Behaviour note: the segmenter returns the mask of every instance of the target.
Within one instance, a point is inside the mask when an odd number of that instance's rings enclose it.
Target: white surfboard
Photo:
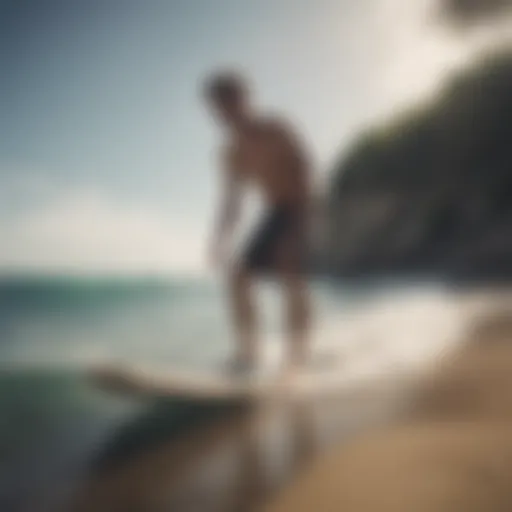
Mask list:
[[[229,378],[226,374],[219,370],[187,371],[170,367],[147,364],[119,364],[117,365],[99,366],[90,370],[89,374],[94,384],[105,390],[131,395],[175,397],[193,400],[232,401],[240,400],[255,401],[281,396],[294,397],[309,397],[313,398],[326,395],[348,393],[368,382],[374,382],[378,376],[375,371],[359,372],[350,371],[343,364],[335,364],[328,368],[312,367],[297,372],[292,376],[269,372],[264,376],[249,382]]]
[[[263,393],[263,388],[260,382],[257,387],[228,379],[220,373],[195,371],[185,371],[170,367],[164,368],[154,365],[115,365],[113,366],[105,366],[92,369],[89,374],[95,384],[106,390],[129,394],[152,396],[164,396],[202,400],[229,400],[258,396]]]

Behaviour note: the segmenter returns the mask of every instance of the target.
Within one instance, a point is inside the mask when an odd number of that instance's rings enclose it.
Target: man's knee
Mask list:
[[[234,293],[242,293],[248,289],[250,284],[251,279],[249,271],[244,267],[240,266],[233,270],[230,276],[230,286]]]
[[[306,283],[301,274],[287,274],[283,275],[283,281],[285,292],[287,296],[287,300],[291,311],[294,316],[298,316],[307,317],[309,310],[309,291]]]

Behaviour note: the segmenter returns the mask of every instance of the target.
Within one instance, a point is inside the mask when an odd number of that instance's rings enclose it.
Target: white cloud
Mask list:
[[[138,273],[197,272],[202,271],[204,258],[203,237],[198,226],[191,226],[187,218],[179,217],[169,218],[162,213],[145,206],[126,206],[93,191],[69,191],[44,207],[6,219],[0,225],[0,267],[9,268],[55,271]]]

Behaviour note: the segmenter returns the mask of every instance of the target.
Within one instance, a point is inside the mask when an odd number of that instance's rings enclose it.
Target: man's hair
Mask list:
[[[245,79],[238,73],[231,71],[224,71],[213,75],[208,78],[205,85],[205,92],[207,97],[215,101],[223,102],[241,99],[247,92],[247,84]]]

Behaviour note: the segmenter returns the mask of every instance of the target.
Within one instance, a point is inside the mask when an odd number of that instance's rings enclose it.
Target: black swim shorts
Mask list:
[[[256,229],[245,250],[242,254],[242,263],[244,267],[253,272],[270,272],[277,269],[280,255],[285,254],[287,263],[297,270],[301,269],[304,261],[305,239],[303,216],[295,210],[289,207],[276,206],[270,209]]]

